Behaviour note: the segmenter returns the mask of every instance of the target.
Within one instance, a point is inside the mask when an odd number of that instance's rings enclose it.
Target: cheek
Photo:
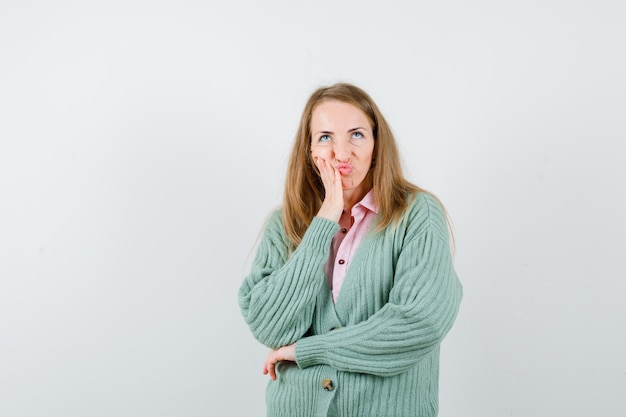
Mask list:
[[[371,161],[371,160],[373,156],[373,150],[369,149],[365,149],[360,152],[359,153],[359,159],[364,162]]]
[[[318,158],[322,158],[327,159],[329,154],[329,150],[325,148],[312,147],[311,154],[314,159],[317,157]]]

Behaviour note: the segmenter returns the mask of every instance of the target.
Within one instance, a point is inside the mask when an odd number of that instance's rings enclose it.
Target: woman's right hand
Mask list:
[[[325,198],[317,215],[319,217],[325,218],[338,223],[344,207],[343,190],[341,176],[340,172],[334,168],[329,162],[316,156],[315,161],[319,170],[320,176],[325,189]]]

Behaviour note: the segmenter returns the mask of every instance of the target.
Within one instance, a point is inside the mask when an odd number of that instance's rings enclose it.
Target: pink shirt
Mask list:
[[[330,286],[332,291],[333,302],[337,299],[345,276],[351,260],[355,254],[363,238],[369,229],[371,223],[378,212],[378,207],[375,203],[371,189],[363,198],[360,202],[354,205],[350,213],[344,211],[339,221],[340,230],[333,239],[329,258],[325,266],[325,271],[328,277]]]

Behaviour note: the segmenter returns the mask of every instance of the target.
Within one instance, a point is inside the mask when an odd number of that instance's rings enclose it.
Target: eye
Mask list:
[[[327,142],[331,140],[331,137],[328,135],[323,135],[319,137],[318,142]]]
[[[357,131],[355,131],[354,133],[353,131],[352,138],[358,139],[362,139],[364,137],[362,133]]]

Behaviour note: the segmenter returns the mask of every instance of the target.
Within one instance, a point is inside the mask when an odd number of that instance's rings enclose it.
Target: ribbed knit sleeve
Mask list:
[[[399,374],[414,366],[426,355],[437,347],[452,325],[456,317],[462,296],[462,288],[454,270],[447,235],[447,228],[441,207],[430,197],[421,197],[416,208],[409,216],[405,239],[396,260],[382,256],[374,263],[369,263],[365,278],[359,281],[359,291],[375,294],[378,275],[394,269],[393,285],[387,302],[366,320],[322,334],[303,338],[296,343],[296,355],[298,367],[305,368],[319,364],[329,365],[338,370],[388,376]],[[353,306],[360,306],[358,298]],[[373,288],[361,288],[369,285]]]
[[[311,325],[316,298],[326,278],[323,267],[329,254],[330,242],[340,226],[329,220],[315,217],[296,250],[288,257],[288,243],[284,237],[281,215],[277,212],[268,221],[251,267],[251,272],[244,280],[239,291],[239,304],[243,315],[255,338],[270,348],[276,348],[294,343],[304,335]]]

